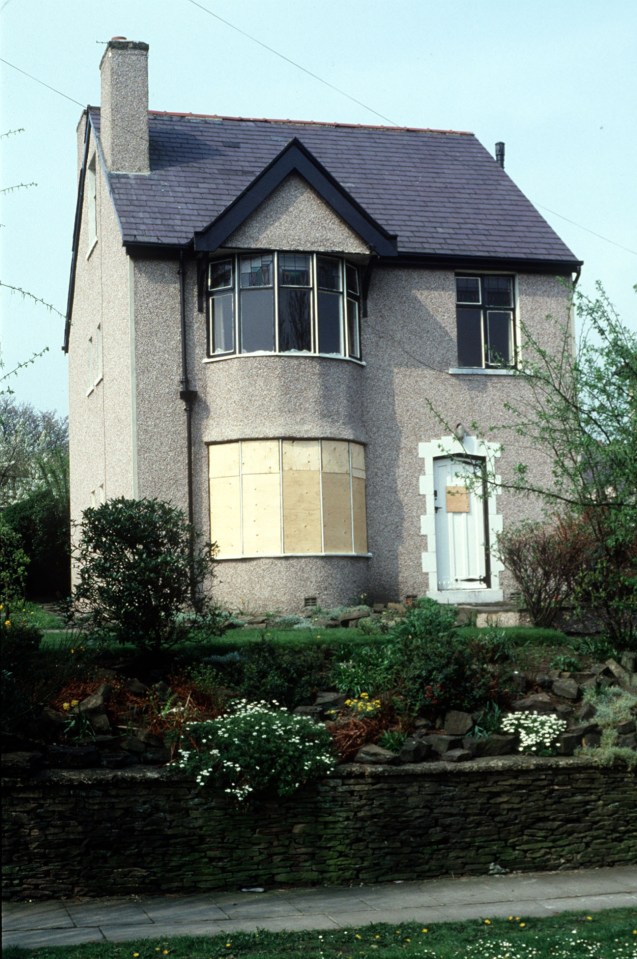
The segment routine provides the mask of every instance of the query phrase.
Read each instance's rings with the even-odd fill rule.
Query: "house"
[[[507,398],[520,401],[521,323],[549,349],[559,342],[559,325],[569,317],[570,286],[581,265],[506,174],[472,134],[448,131],[148,112],[148,45],[114,37],[101,60],[102,108],[87,107],[79,124],[79,180],[65,345],[69,356],[72,515],[111,496],[157,497],[181,506],[202,534],[219,544],[215,597],[230,608],[295,610],[314,603],[327,607],[365,594],[378,600],[425,594],[447,602],[489,603],[506,598],[512,587],[492,548],[501,525],[533,515],[538,506],[507,495],[480,496],[481,477],[489,460],[506,476],[520,451],[475,436],[472,422],[501,423]],[[550,467],[525,450],[538,470]]]

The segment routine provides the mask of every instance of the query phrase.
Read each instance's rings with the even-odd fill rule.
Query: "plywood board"
[[[259,440],[255,441],[242,441],[242,474],[259,474],[276,473],[280,472],[279,445],[279,440]]]
[[[280,474],[245,475],[242,477],[243,529],[243,555],[281,554],[280,480]]]
[[[318,471],[320,467],[320,458],[319,441],[315,440],[284,440],[282,443],[282,463],[284,471],[290,470],[301,471],[305,470]]]
[[[470,491],[463,485],[458,486],[446,486],[446,509],[447,513],[470,513]]]
[[[285,471],[283,475],[283,517],[284,551],[288,553],[320,553],[322,548],[320,497],[320,477],[318,471],[301,470],[299,471]]]
[[[238,477],[227,477],[211,478],[210,485],[211,540],[219,546],[219,556],[228,555],[241,555],[242,550],[241,535],[241,520],[240,481]]]
[[[349,476],[335,473],[323,473],[323,516],[324,548],[325,552],[344,553],[351,553],[353,548],[352,539],[352,523]]]
[[[351,443],[350,446],[351,453],[352,473],[353,476],[364,479],[366,475],[365,468],[365,449],[361,444],[355,443]]]
[[[240,442],[232,442],[230,443],[214,444],[209,447],[209,473],[210,477],[239,476],[240,450]]]
[[[353,514],[354,539],[354,551],[357,553],[367,553],[366,505],[365,486],[365,480],[360,478],[352,477],[352,484]]]
[[[349,473],[349,445],[347,441],[327,440],[322,440],[322,469],[324,473]]]

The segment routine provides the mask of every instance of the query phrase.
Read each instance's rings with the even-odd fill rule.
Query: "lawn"
[[[592,914],[566,913],[542,919],[512,916],[507,919],[475,919],[463,922],[429,925],[406,923],[399,927],[380,924],[345,930],[326,931],[237,933],[211,937],[174,937],[158,940],[135,940],[125,943],[107,943],[25,949],[11,946],[3,950],[3,959],[154,959],[165,956],[177,959],[282,959],[301,955],[306,959],[461,959],[613,959],[637,959],[637,918],[631,909],[619,909]]]

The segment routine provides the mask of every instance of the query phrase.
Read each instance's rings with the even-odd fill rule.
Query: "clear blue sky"
[[[150,43],[150,108],[159,110],[380,124],[379,114],[400,125],[472,131],[491,152],[497,139],[507,142],[506,170],[584,264],[580,288],[589,293],[600,278],[624,321],[637,330],[637,298],[631,289],[637,281],[637,2],[629,0],[261,0],[172,0],[0,0],[0,57],[60,92],[52,91],[1,62],[1,133],[23,127],[22,133],[2,138],[2,188],[35,182],[36,186],[2,194],[0,280],[27,290],[65,312],[76,190],[75,130],[83,104],[99,105],[99,63],[107,40],[115,34]],[[63,318],[0,288],[2,358],[6,370],[46,345],[50,351],[11,382],[17,397],[41,408],[67,412],[67,363],[61,351]],[[375,113],[309,76],[201,9],[205,7],[372,109]]]

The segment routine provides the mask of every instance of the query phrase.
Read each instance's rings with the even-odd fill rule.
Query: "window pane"
[[[342,294],[323,291],[318,293],[318,352],[328,354],[343,354],[342,335],[342,319],[341,315],[342,305]]]
[[[209,283],[209,289],[215,289],[228,288],[232,287],[233,280],[232,275],[232,260],[222,260],[210,264]]]
[[[339,261],[323,257],[317,257],[317,279],[319,289],[339,291],[342,289],[341,282],[341,273]]]
[[[210,302],[211,318],[211,343],[210,348],[212,354],[232,352],[234,348],[234,299],[233,292],[213,295]]]
[[[511,366],[513,362],[513,334],[512,313],[507,311],[487,311],[487,365],[492,366]]]
[[[274,351],[274,306],[272,289],[263,289],[261,290],[245,290],[241,292],[241,300],[240,304],[241,312],[241,352],[268,351]]]
[[[279,287],[279,351],[302,350],[309,351],[311,347],[310,300],[310,291],[306,289]]]
[[[513,307],[513,278],[504,276],[486,276],[483,278],[484,288],[484,304],[487,306],[496,306]]]
[[[481,303],[480,281],[479,277],[456,276],[457,298],[457,302],[462,303]]]
[[[359,359],[361,355],[360,346],[359,306],[357,301],[347,298],[347,305],[348,338],[349,346],[349,356]]]
[[[463,367],[483,367],[482,334],[482,310],[475,308],[457,307],[457,314],[458,366]]]
[[[293,286],[310,287],[310,265],[309,256],[305,255],[289,254],[279,254],[278,260],[279,270],[279,284],[287,286]]]
[[[347,265],[346,270],[346,281],[348,293],[358,295],[359,293],[359,279],[358,270],[354,267]]]
[[[240,285],[242,289],[267,286],[271,286],[273,281],[272,260],[271,254],[266,256],[246,257],[241,257],[240,274]]]

